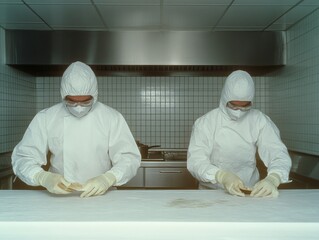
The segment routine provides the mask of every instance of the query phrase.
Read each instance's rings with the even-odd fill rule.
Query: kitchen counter
[[[79,198],[79,193],[64,196],[51,194],[46,191],[2,190],[0,194],[0,233],[1,239],[21,239],[25,240],[46,239],[87,239],[176,239],[278,239],[318,239],[319,233],[319,190],[281,190],[278,199],[266,198],[237,197],[227,194],[221,190],[113,190],[102,196],[83,199]]]
[[[151,167],[149,168],[156,167],[182,167],[186,168],[187,166],[187,165],[186,161],[158,161],[154,160],[156,161],[142,161],[141,163],[141,167]]]

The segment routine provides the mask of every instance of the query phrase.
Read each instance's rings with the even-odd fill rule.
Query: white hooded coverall
[[[244,71],[238,70],[229,75],[222,90],[219,108],[214,109],[198,119],[195,122],[191,136],[188,152],[187,168],[194,177],[200,181],[200,188],[223,188],[222,185],[216,182],[215,176],[218,170],[230,171],[238,176],[248,188],[252,188],[259,179],[259,173],[256,166],[256,150],[267,168],[268,174],[273,173],[277,173],[280,177],[282,183],[287,182],[291,165],[291,160],[286,147],[281,140],[279,131],[270,118],[258,110],[252,109],[245,112],[240,110],[231,110],[226,106],[229,101],[253,101],[255,89],[254,88],[254,83],[250,75]]]
[[[91,110],[84,116],[80,118],[74,116],[68,111],[64,102],[55,105],[47,109],[40,111],[34,118],[28,127],[21,141],[14,149],[12,156],[12,162],[14,173],[23,181],[32,186],[38,185],[34,180],[34,176],[43,169],[40,167],[47,164],[46,156],[49,150],[51,152],[50,167],[49,171],[55,173],[59,173],[69,182],[77,182],[83,184],[88,180],[92,178],[108,172],[112,173],[116,177],[116,182],[115,186],[123,185],[136,175],[137,170],[140,165],[141,157],[138,148],[127,124],[125,120],[121,114],[115,110],[97,101],[98,92],[96,77],[91,68],[80,62],[75,62],[69,66],[63,75],[61,83],[61,95],[63,100],[68,95],[74,96],[81,95],[89,95],[93,96],[94,102]]]

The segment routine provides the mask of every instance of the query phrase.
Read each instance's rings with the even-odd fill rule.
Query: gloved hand
[[[43,171],[40,172],[36,174],[34,178],[35,182],[42,186],[46,188],[49,192],[57,194],[68,194],[72,192],[68,187],[72,184],[70,183],[64,179],[64,177],[59,174],[48,172],[43,170]]]
[[[245,188],[244,185],[244,184],[240,178],[236,175],[232,173],[227,171],[219,170],[216,174],[216,178],[217,182],[222,183],[224,187],[230,194],[244,197],[246,195],[239,189],[241,188]]]
[[[250,195],[256,197],[263,197],[267,196],[274,197],[278,197],[279,193],[277,189],[281,181],[279,175],[275,173],[272,173],[267,176],[267,177],[260,181],[256,183],[254,187],[253,186],[253,190]]]
[[[84,185],[82,190],[85,191],[79,196],[82,197],[88,197],[97,195],[101,195],[105,193],[109,188],[115,184],[116,180],[115,176],[111,173],[107,172],[107,173],[101,175],[88,180]]]

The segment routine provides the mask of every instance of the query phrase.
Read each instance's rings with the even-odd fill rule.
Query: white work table
[[[82,199],[78,193],[70,195],[53,195],[45,191],[17,190],[1,190],[0,195],[0,238],[5,240],[18,239],[25,240],[48,239],[113,239],[145,239],[149,240],[158,239],[180,239],[184,240],[213,239],[311,239],[319,239],[319,190],[281,190],[278,198],[257,198],[232,196],[220,190],[113,190],[102,196]]]

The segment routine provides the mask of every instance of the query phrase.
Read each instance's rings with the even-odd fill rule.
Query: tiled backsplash
[[[4,65],[4,55],[5,51],[4,40],[4,30],[0,28],[0,55],[1,53],[0,62],[0,153],[12,151],[13,148],[21,138],[33,116],[36,112],[36,106],[35,102],[36,90],[35,78]]]
[[[0,136],[0,153],[11,151],[16,144],[21,139],[26,128],[36,112],[35,103],[36,97],[35,82],[35,78],[23,73],[15,71],[8,67],[0,64]]]
[[[129,125],[135,138],[148,145],[160,145],[164,148],[187,148],[193,123],[199,117],[219,105],[220,94],[224,81],[226,77],[98,77],[99,96],[98,97],[100,101],[114,108],[123,114]],[[61,101],[60,94],[60,78],[54,77],[46,77],[42,78],[37,78],[37,109],[40,110]],[[256,92],[255,107],[267,113],[268,91],[267,77],[254,77],[256,86]]]

